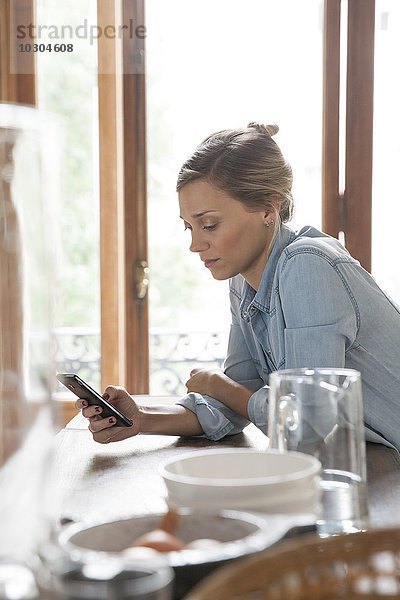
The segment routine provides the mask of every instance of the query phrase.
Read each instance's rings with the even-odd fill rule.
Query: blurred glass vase
[[[39,498],[38,490],[45,460],[54,431],[50,411],[51,381],[51,362],[50,339],[53,297],[52,292],[52,267],[54,223],[52,211],[57,202],[58,179],[55,125],[52,118],[33,108],[0,103],[0,489],[0,561],[24,560],[29,556],[35,542],[35,527]]]

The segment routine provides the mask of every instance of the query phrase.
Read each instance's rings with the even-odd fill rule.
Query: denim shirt
[[[266,434],[268,419],[268,388],[262,387],[268,384],[269,374],[277,369],[330,367],[355,369],[361,371],[366,439],[400,449],[400,308],[381,290],[373,279],[337,240],[311,227],[305,227],[296,233],[286,226],[282,226],[267,263],[257,293],[239,274],[230,280],[230,297],[232,321],[224,372],[235,381],[255,391],[249,400],[248,411],[250,420]],[[240,432],[249,422],[215,399],[195,393],[189,393],[177,402],[196,413],[206,437],[213,440]]]

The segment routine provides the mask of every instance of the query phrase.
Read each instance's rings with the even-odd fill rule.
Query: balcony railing
[[[185,384],[193,367],[200,364],[209,368],[222,367],[227,341],[225,332],[210,332],[198,331],[184,332],[175,330],[153,329],[150,332],[150,393],[157,395],[168,395],[173,394],[182,395],[186,393]],[[78,374],[96,389],[100,389],[100,332],[94,329],[72,328],[58,328],[53,331],[54,355],[55,365],[57,372],[73,372]]]

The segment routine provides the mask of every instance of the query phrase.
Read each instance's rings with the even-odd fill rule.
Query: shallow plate
[[[240,555],[263,549],[280,538],[288,529],[288,521],[280,518],[268,518],[240,511],[205,511],[199,510],[195,512],[183,508],[179,513],[181,517],[181,521],[173,533],[186,544],[196,539],[203,538],[216,539],[222,543],[206,550],[196,550],[190,549],[168,553],[168,562],[173,566],[178,566],[200,562],[207,562]],[[152,515],[136,516],[132,518],[88,526],[81,523],[74,524],[64,529],[60,537],[61,545],[69,547],[73,546],[91,550],[105,552],[120,552],[131,546],[138,537],[154,529],[157,525],[162,515]]]
[[[165,553],[167,563],[175,569],[175,599],[180,598],[197,582],[213,570],[229,561],[261,551],[280,540],[293,525],[293,521],[284,517],[265,517],[241,511],[223,511],[215,512],[180,510],[181,522],[174,533],[186,543],[199,538],[210,538],[219,540],[222,544],[206,549],[188,549],[177,552]],[[59,538],[61,545],[71,552],[75,550],[114,553],[120,552],[131,546],[134,540],[141,535],[150,531],[156,527],[162,514],[140,516],[106,523],[87,525],[76,523],[65,527]]]

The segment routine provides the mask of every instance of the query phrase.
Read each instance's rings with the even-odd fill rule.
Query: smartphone
[[[133,425],[132,421],[124,415],[108,402],[97,392],[84,381],[75,374],[66,373],[68,374],[57,374],[57,378],[60,382],[74,393],[78,398],[85,399],[89,405],[96,405],[101,406],[103,410],[100,416],[103,418],[110,417],[116,417],[116,425],[123,427],[129,427]]]

